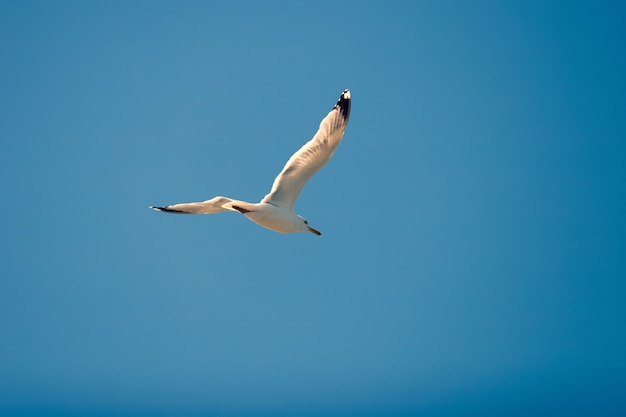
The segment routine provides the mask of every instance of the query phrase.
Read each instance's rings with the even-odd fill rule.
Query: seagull
[[[255,223],[271,230],[281,233],[310,232],[320,236],[320,232],[309,225],[308,221],[295,213],[294,207],[297,199],[306,182],[321,168],[329,161],[342,139],[349,118],[351,103],[350,91],[346,89],[341,95],[334,107],[321,122],[318,130],[311,140],[305,144],[291,156],[273,183],[271,190],[259,203],[251,203],[220,196],[201,202],[183,203],[160,207],[150,206],[154,210],[171,213],[186,214],[212,214],[227,211],[234,211],[242,214]]]

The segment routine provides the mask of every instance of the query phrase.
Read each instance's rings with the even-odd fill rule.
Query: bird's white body
[[[251,203],[220,196],[202,202],[177,204],[168,206],[157,207],[151,206],[155,210],[174,213],[189,214],[211,214],[229,210],[239,212],[252,221],[262,226],[280,233],[309,232],[320,235],[319,231],[309,226],[307,221],[295,213],[294,206],[300,192],[310,177],[329,161],[342,138],[349,118],[351,99],[349,90],[344,90],[333,110],[323,119],[317,132],[313,138],[292,155],[274,182],[271,191],[258,203]]]
[[[299,230],[300,219],[293,210],[289,210],[279,206],[275,206],[267,203],[259,203],[254,204],[255,210],[244,214],[248,219],[259,225],[281,233],[290,233],[298,231],[307,231],[305,230]]]
[[[223,207],[240,212],[250,220],[259,225],[280,233],[290,233],[302,231],[311,231],[316,232],[307,227],[301,227],[303,224],[302,218],[296,214],[294,210],[268,203],[248,203],[237,201],[227,204]]]

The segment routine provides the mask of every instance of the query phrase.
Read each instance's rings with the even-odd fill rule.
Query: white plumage
[[[166,212],[184,214],[212,214],[229,210],[241,213],[254,222],[264,227],[282,233],[311,232],[321,236],[321,233],[309,225],[307,220],[296,214],[294,209],[295,203],[303,187],[310,178],[329,161],[342,138],[349,118],[351,101],[350,90],[345,90],[341,95],[337,103],[327,116],[323,119],[315,136],[292,155],[274,181],[271,191],[258,203],[251,203],[220,196],[201,202],[183,203],[160,207],[150,206],[156,210]]]

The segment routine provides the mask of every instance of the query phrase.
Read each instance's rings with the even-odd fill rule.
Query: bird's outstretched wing
[[[291,157],[274,181],[271,191],[263,198],[262,203],[270,203],[290,209],[293,209],[300,192],[308,180],[329,161],[342,138],[349,118],[351,102],[350,91],[346,89],[341,95],[337,103],[328,115],[323,119],[315,136],[295,153]]]
[[[225,197],[219,196],[212,199],[201,202],[183,203],[161,207],[149,206],[153,209],[159,211],[180,214],[212,214],[230,210],[229,208],[224,208],[223,205],[235,201]]]

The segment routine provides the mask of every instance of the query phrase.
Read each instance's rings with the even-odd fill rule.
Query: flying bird
[[[212,214],[230,210],[238,212],[259,225],[280,233],[309,232],[318,235],[322,234],[310,225],[306,219],[296,214],[294,208],[297,199],[306,182],[321,168],[329,161],[342,139],[349,118],[351,103],[350,91],[346,89],[341,95],[334,107],[321,122],[318,130],[311,140],[305,144],[291,156],[279,174],[275,179],[270,192],[258,203],[251,203],[220,196],[201,202],[183,203],[160,207],[150,206],[154,210],[171,213],[186,214]]]

